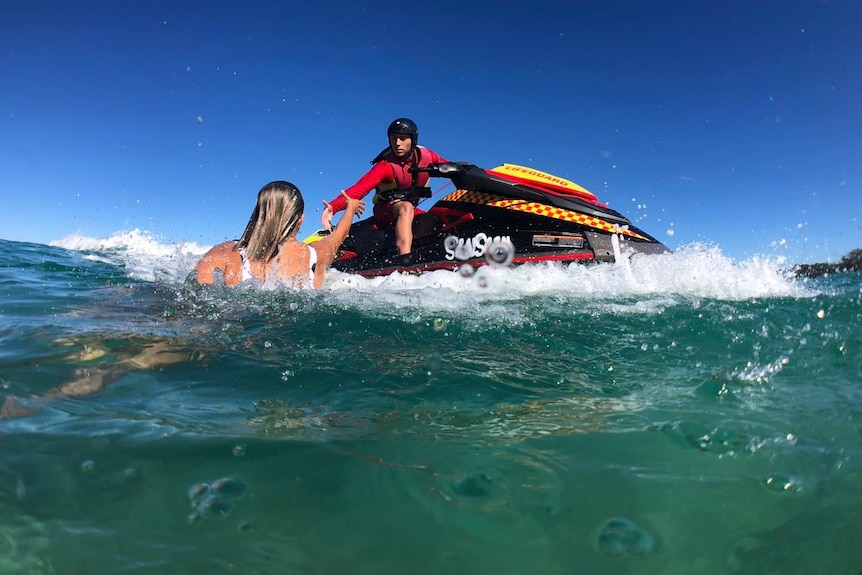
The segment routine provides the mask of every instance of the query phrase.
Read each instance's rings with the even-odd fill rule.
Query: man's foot
[[[414,265],[416,261],[416,257],[412,252],[407,254],[393,254],[380,262],[382,267],[405,267]]]

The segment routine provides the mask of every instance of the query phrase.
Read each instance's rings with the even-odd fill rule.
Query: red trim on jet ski
[[[451,228],[456,227],[474,219],[475,219],[474,213],[443,207],[436,206],[429,209],[427,213],[433,214],[439,218],[443,226],[441,231],[445,231]]]
[[[581,260],[590,260],[594,259],[594,255],[591,253],[579,253],[575,254],[540,255],[530,256],[514,257],[512,264],[532,263],[546,261],[556,261],[561,262]]]
[[[353,251],[346,250],[341,252],[341,254],[337,257],[335,261],[339,261],[348,260],[350,259],[358,256],[358,253]]]

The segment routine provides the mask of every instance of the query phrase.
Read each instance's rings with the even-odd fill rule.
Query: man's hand
[[[364,211],[365,207],[364,201],[349,197],[343,190],[341,194],[345,199],[347,205],[346,210],[352,213],[357,216],[361,216]]]

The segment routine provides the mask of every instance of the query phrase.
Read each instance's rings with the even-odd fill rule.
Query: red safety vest
[[[425,148],[421,146],[416,146],[409,156],[398,157],[391,149],[380,158],[378,162],[386,162],[391,168],[395,182],[382,184],[376,188],[376,193],[373,200],[375,203],[381,201],[388,201],[392,199],[410,199],[402,198],[403,194],[396,194],[392,192],[408,191],[426,186],[430,176],[426,173],[413,174],[408,171],[412,166],[421,167],[427,167],[431,162],[432,154]]]

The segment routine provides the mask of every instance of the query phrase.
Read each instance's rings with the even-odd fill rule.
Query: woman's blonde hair
[[[258,193],[256,205],[244,232],[234,248],[238,250],[245,247],[248,258],[255,261],[268,262],[277,255],[280,244],[291,236],[304,212],[304,202],[300,190],[288,181],[274,181],[265,185]]]

